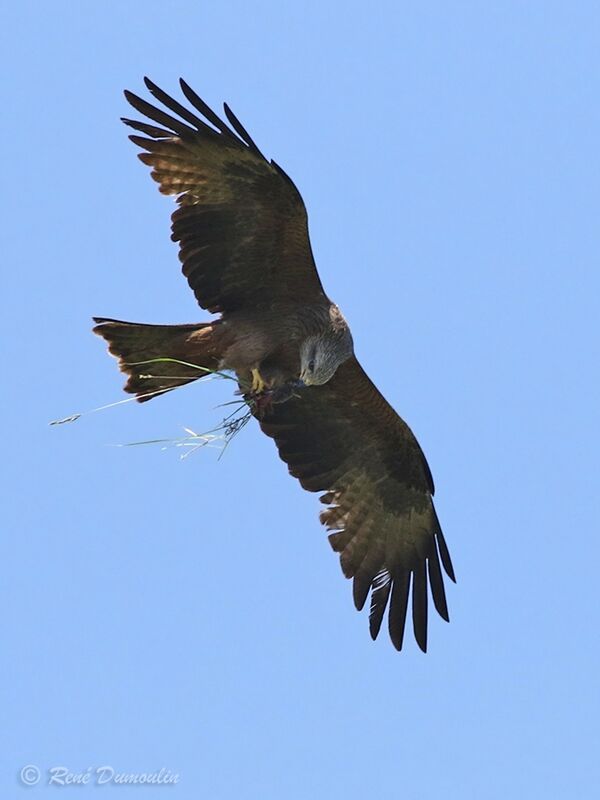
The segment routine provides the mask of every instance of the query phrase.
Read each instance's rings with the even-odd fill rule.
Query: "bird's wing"
[[[407,609],[412,586],[412,615],[415,638],[424,652],[427,644],[428,583],[437,612],[448,621],[448,613],[440,561],[451,580],[455,580],[450,557],[432,502],[434,487],[426,460],[411,430],[386,401],[368,377],[356,359],[352,358],[339,367],[334,377],[326,385],[304,388],[298,397],[277,405],[261,420],[262,430],[275,440],[280,456],[288,465],[290,473],[309,491],[326,491],[320,500],[329,507],[321,513],[321,520],[330,531],[329,540],[334,550],[340,553],[342,569],[347,578],[353,578],[354,605],[361,610],[371,590],[370,633],[376,639],[389,601],[389,634],[398,651],[402,646]]]
[[[144,151],[138,157],[150,167],[162,193],[176,195],[179,208],[172,214],[172,239],[179,242],[183,271],[200,305],[213,312],[234,311],[245,307],[260,308],[281,300],[308,303],[324,298],[324,294],[311,252],[305,208],[301,196],[291,180],[275,162],[266,160],[241,124],[225,104],[228,126],[181,80],[181,87],[193,111],[176,101],[146,78],[146,85],[152,94],[171,114],[126,91],[126,98],[135,109],[156,124],[123,119],[125,123],[143,134],[129,137]]]

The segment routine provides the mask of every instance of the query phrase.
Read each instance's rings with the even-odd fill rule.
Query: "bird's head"
[[[306,385],[323,385],[331,379],[339,366],[353,354],[353,341],[348,326],[344,324],[344,327],[336,330],[329,330],[321,334],[308,337],[302,344],[300,352],[301,367],[299,379]]]

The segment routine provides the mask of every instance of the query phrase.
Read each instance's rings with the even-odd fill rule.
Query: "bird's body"
[[[255,369],[259,371],[266,385],[270,388],[277,389],[287,382],[299,379],[303,372],[307,358],[303,358],[303,352],[310,348],[310,342],[346,340],[347,346],[339,352],[339,363],[352,355],[352,346],[349,328],[337,306],[324,299],[322,303],[302,307],[289,303],[277,303],[263,308],[258,319],[255,311],[250,312],[240,311],[230,314],[224,313],[222,320],[223,335],[229,342],[223,347],[220,368],[234,370],[241,382],[248,379],[248,373]],[[304,374],[304,381],[308,386],[311,382],[309,374]]]
[[[128,120],[127,124],[146,135],[129,137],[145,151],[140,156],[165,194],[176,195],[179,207],[173,214],[172,239],[179,243],[183,271],[201,306],[221,316],[213,322],[160,326],[97,318],[95,331],[104,337],[129,377],[125,388],[143,401],[218,369],[234,371],[244,396],[251,399],[263,432],[273,438],[292,475],[309,491],[324,491],[321,500],[328,506],[321,515],[345,575],[354,579],[354,602],[361,609],[371,591],[370,631],[375,639],[389,604],[389,633],[396,648],[401,649],[411,586],[413,626],[418,644],[425,651],[427,634],[427,584],[440,616],[449,619],[440,564],[454,581],[452,565],[432,502],[433,484],[425,458],[411,431],[372,384],[355,357],[351,332],[340,310],[325,294],[312,257],[304,204],[294,184],[277,164],[267,161],[232,112],[225,106],[230,128],[182,81],[183,92],[199,116],[146,80],[150,92],[178,117],[174,117],[126,91],[128,102],[158,125]],[[159,372],[148,367],[159,358]]]

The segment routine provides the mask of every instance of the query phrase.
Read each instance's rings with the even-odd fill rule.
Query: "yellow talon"
[[[262,378],[258,369],[251,369],[252,379],[252,393],[262,393],[265,389],[266,385]]]

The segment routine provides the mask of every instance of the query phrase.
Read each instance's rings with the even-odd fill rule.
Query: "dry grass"
[[[146,445],[161,445],[162,449],[183,448],[182,460],[203,447],[218,448],[220,452],[219,459],[236,435],[245,427],[252,417],[252,401],[241,398],[227,403],[220,407],[235,406],[234,410],[223,418],[217,426],[203,433],[198,433],[188,427],[184,427],[185,436],[176,438],[159,438],[119,444],[118,447],[128,447]],[[173,363],[202,371],[206,379],[216,378],[237,381],[235,377],[219,370],[212,370],[187,362],[165,357],[131,364],[137,366],[144,364]],[[85,416],[136,401],[137,397],[130,397],[83,412],[75,413],[63,418],[52,421],[48,424],[55,426],[73,422]],[[173,391],[181,387],[177,386],[147,393],[144,397]],[[178,376],[163,376],[151,374],[144,377],[172,379]]]

